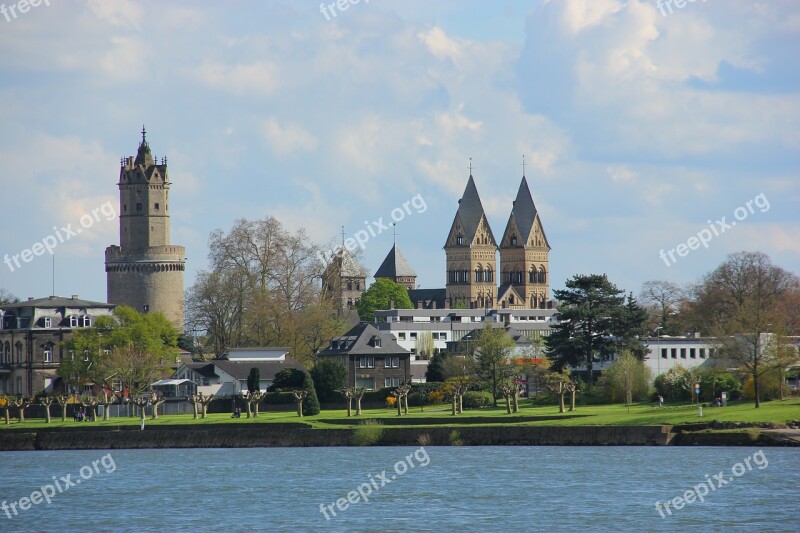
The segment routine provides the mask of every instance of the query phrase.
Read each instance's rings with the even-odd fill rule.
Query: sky
[[[154,155],[168,158],[171,187],[172,243],[187,247],[186,289],[207,265],[208,235],[217,228],[228,230],[237,218],[258,219],[273,215],[289,230],[304,228],[315,243],[331,245],[370,227],[360,260],[373,274],[392,246],[392,216],[397,220],[397,244],[416,271],[420,288],[445,286],[444,243],[471,170],[496,239],[502,236],[524,169],[550,245],[551,291],[576,274],[604,273],[621,289],[638,293],[644,280],[660,279],[682,284],[695,282],[736,251],[762,251],[783,268],[800,274],[800,64],[800,4],[794,0],[709,0],[683,3],[631,0],[474,1],[470,0],[345,0],[322,7],[318,1],[43,1],[27,9],[7,0],[0,19],[0,198],[3,226],[0,232],[0,287],[20,298],[50,296],[55,264],[55,293],[105,302],[104,248],[118,242],[119,158],[135,155],[143,123]]]

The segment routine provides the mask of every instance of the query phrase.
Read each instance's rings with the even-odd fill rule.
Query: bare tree
[[[150,392],[150,402],[152,406],[152,419],[154,420],[159,418],[158,407],[166,401],[164,394],[159,392]]]
[[[119,396],[113,391],[105,388],[103,388],[98,395],[99,403],[103,405],[103,420],[107,422],[110,418],[110,406],[115,403],[119,400]]]
[[[96,414],[96,410],[97,406],[100,402],[97,396],[90,394],[83,394],[80,398],[81,405],[90,409],[90,418],[92,422],[96,422],[97,419]]]
[[[43,396],[39,399],[39,403],[44,406],[45,410],[46,419],[46,423],[51,423],[50,405],[54,402],[54,397],[47,395]]]
[[[356,400],[356,414],[361,416],[362,412],[362,406],[361,402],[364,395],[366,391],[366,387],[355,387],[354,393],[354,397]]]
[[[421,356],[425,360],[429,359],[433,354],[435,347],[432,332],[428,331],[423,331],[418,334],[415,347],[417,355]]]
[[[61,408],[61,418],[62,422],[66,421],[67,406],[68,406],[70,399],[71,401],[71,396],[64,394],[59,394],[54,397],[56,401]]]
[[[355,395],[356,387],[346,387],[343,389],[339,390],[345,397],[347,401],[347,415],[348,417],[352,416],[352,401]]]
[[[11,402],[14,406],[18,408],[19,418],[19,422],[22,423],[25,421],[24,410],[31,405],[32,401],[30,398],[26,398],[19,395],[16,399]]]
[[[647,310],[654,323],[662,329],[662,334],[676,334],[675,325],[670,317],[677,314],[680,308],[682,302],[685,298],[685,291],[678,285],[670,281],[658,280],[650,280],[643,283],[639,298],[645,303]]]
[[[303,402],[310,392],[306,390],[293,390],[292,393],[295,399],[297,406],[297,413],[299,417],[303,418]]]

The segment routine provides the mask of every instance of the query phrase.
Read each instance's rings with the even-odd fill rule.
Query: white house
[[[281,347],[262,347],[258,348],[231,348],[220,358],[202,362],[184,363],[178,366],[172,377],[176,379],[189,379],[197,385],[197,391],[207,395],[214,394],[218,396],[225,395],[239,395],[243,391],[247,391],[247,381],[251,368],[258,368],[260,376],[260,390],[265,391],[271,384],[276,374],[283,369],[290,368],[304,370],[303,366],[297,361],[287,356],[289,349]]]

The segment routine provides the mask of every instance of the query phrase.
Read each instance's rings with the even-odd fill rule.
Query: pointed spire
[[[141,165],[148,167],[156,163],[155,162],[148,143],[146,139],[146,130],[144,124],[141,131],[142,135],[142,139],[140,143],[135,161],[135,164]]]
[[[399,250],[395,244],[390,251],[374,275],[375,278],[388,278],[394,280],[399,277],[416,277],[416,273],[403,255]]]

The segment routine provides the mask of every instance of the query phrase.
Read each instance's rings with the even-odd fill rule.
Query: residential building
[[[146,132],[143,127],[141,140],[136,157],[123,158],[120,162],[119,188],[120,196],[119,214],[120,232],[120,244],[107,247],[105,253],[105,267],[107,279],[107,298],[110,303],[127,305],[141,312],[161,311],[182,332],[184,320],[184,286],[185,248],[171,243],[170,234],[169,191],[170,187],[166,156],[159,163],[153,155],[145,136]]]
[[[111,315],[115,305],[106,303],[81,300],[76,294],[68,298],[53,296],[3,305],[0,309],[0,394],[10,394],[31,397],[42,391],[51,392],[62,389],[57,371],[62,361],[69,357],[82,357],[81,354],[67,353],[62,344],[71,338],[74,330],[93,326],[97,318]]]
[[[247,390],[247,379],[252,368],[258,368],[260,378],[259,389],[264,392],[272,383],[276,374],[282,370],[289,368],[305,371],[303,365],[292,358],[288,357],[289,349],[280,347],[261,347],[257,348],[230,348],[222,357],[204,362],[181,363],[174,373],[171,379],[178,380],[188,379],[197,385],[197,392],[201,392],[206,395],[239,395]]]
[[[361,322],[343,335],[332,339],[328,348],[318,353],[317,357],[321,359],[332,359],[340,362],[348,370],[347,382],[348,386],[364,387],[369,390],[375,390],[385,387],[396,387],[403,383],[411,381],[411,352],[398,344],[391,334],[379,330],[372,324]]]

